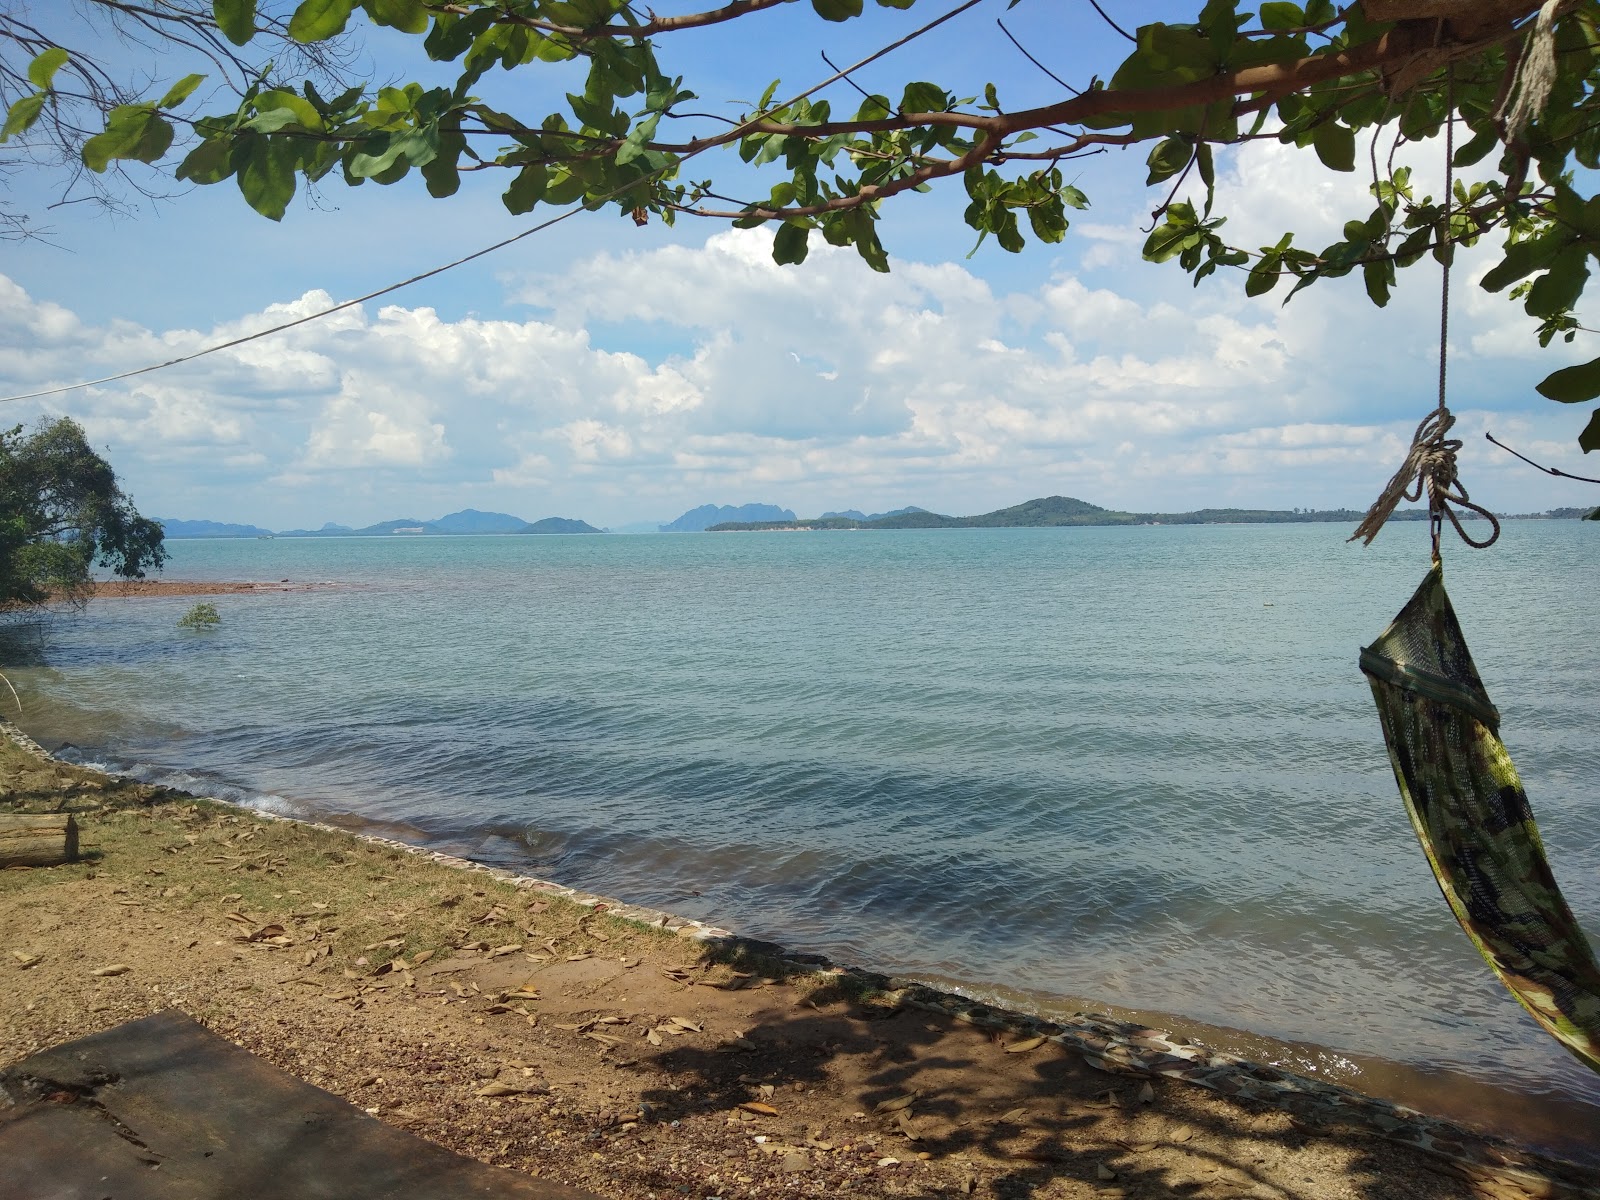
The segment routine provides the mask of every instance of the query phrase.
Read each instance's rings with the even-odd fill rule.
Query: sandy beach
[[[929,990],[785,956],[777,947],[745,944],[702,925],[327,827],[277,819],[73,767],[42,755],[12,730],[0,742],[0,812],[69,811],[80,823],[82,862],[0,872],[0,1062],[174,1006],[257,1055],[395,1125],[481,1161],[625,1198],[858,1195],[1353,1200],[1600,1195],[1600,1176],[1334,1089],[1208,1055],[1204,1049],[1088,1015],[1066,1026],[1045,1025]]]

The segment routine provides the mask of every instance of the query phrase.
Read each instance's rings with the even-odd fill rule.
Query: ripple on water
[[[224,624],[213,636],[178,633],[182,598],[98,605],[28,646],[7,647],[35,734],[157,778],[289,810],[378,823],[407,837],[892,972],[924,975],[1044,1008],[1080,997],[1275,1038],[1285,1059],[1414,1098],[1434,1076],[1433,1107],[1479,1111],[1460,1097],[1499,1090],[1600,1100],[1600,1087],[1536,1030],[1482,968],[1441,902],[1400,807],[1354,650],[1381,630],[1418,581],[1422,552],[1403,535],[1360,553],[1329,526],[902,533],[833,538],[533,538],[173,543],[175,575],[339,579],[360,589],[218,599]],[[1566,521],[1509,525],[1503,550],[1451,565],[1451,587],[1535,801],[1555,866],[1581,919],[1600,927],[1600,842],[1590,815],[1600,770],[1585,732],[1600,660],[1583,597],[1600,594],[1600,559],[1591,530]]]

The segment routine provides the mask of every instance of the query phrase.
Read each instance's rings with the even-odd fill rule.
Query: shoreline
[[[129,599],[172,596],[198,596],[311,592],[348,589],[351,585],[325,581],[293,581],[289,579],[270,581],[136,579],[132,580],[94,580],[86,599]],[[51,602],[72,602],[74,597],[52,593]]]
[[[725,929],[386,837],[137,784],[164,804],[211,803],[259,822],[361,843],[397,860],[403,856],[431,866],[491,880],[519,894],[546,898],[643,927],[726,959],[777,963],[782,971],[882,998],[896,1012],[917,1011],[983,1034],[989,1040],[1002,1038],[1051,1046],[1107,1077],[1194,1085],[1221,1100],[1286,1115],[1297,1135],[1380,1140],[1425,1154],[1453,1174],[1492,1185],[1508,1185],[1532,1194],[1600,1197],[1600,1170],[1535,1148],[1526,1148],[1340,1086],[1254,1063],[1139,1024],[1087,1013],[1058,1022],[982,1003],[960,995],[850,967],[839,967],[818,955],[794,955],[773,944],[742,939]],[[129,780],[58,760],[10,723],[0,722],[0,737],[53,767],[124,784]]]

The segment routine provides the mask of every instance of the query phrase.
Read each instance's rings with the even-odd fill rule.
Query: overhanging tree
[[[82,428],[68,418],[57,418],[25,434],[21,426],[0,433],[0,613],[39,605],[52,598],[82,600],[90,591],[93,569],[97,564],[126,579],[143,578],[147,570],[159,569],[166,559],[160,524],[140,515],[120,487],[111,466],[87,444]]]
[[[432,196],[453,196],[465,172],[502,171],[511,213],[571,204],[612,209],[638,223],[694,216],[747,226],[775,224],[774,258],[802,263],[813,236],[855,248],[875,271],[889,269],[878,220],[893,197],[947,181],[966,190],[965,225],[1008,250],[1061,241],[1088,197],[1067,179],[1062,165],[1109,146],[1148,145],[1149,186],[1161,189],[1145,257],[1177,264],[1198,282],[1226,267],[1253,296],[1359,272],[1374,304],[1386,305],[1400,269],[1493,235],[1502,253],[1482,286],[1508,294],[1539,322],[1540,343],[1575,338],[1592,256],[1600,258],[1600,202],[1589,173],[1600,168],[1600,0],[1371,0],[1204,4],[1189,22],[1148,24],[1129,34],[1129,55],[1046,105],[1008,111],[1000,86],[961,98],[934,82],[908,81],[897,96],[860,94],[846,110],[818,92],[781,98],[774,83],[752,111],[705,113],[685,80],[662,65],[673,44],[710,26],[741,21],[758,30],[767,10],[802,0],[743,0],[665,17],[622,0],[314,0],[278,5],[246,0],[80,0],[92,9],[134,20],[146,12],[244,51],[342,38],[355,15],[414,37],[418,57],[455,66],[453,85],[329,88],[263,73],[240,87],[233,110],[199,115],[189,105],[202,76],[191,74],[143,100],[116,103],[55,82],[93,62],[58,39],[19,36],[16,15],[0,6],[0,99],[8,103],[4,137],[71,139],[90,173],[131,161],[168,164],[178,179],[202,185],[232,180],[254,210],[279,220],[299,187],[327,182],[397,184],[415,170]],[[1296,246],[1292,230],[1268,247],[1231,245],[1214,202],[1215,149],[1269,138],[1302,148],[1330,171],[1370,174],[1371,204],[1349,214],[1341,239],[1319,249]],[[575,61],[586,68],[585,88],[552,113],[501,111],[476,96],[486,74]],[[1421,195],[1395,154],[1402,144],[1435,138],[1453,121],[1456,166],[1478,174],[1446,196]],[[1600,397],[1600,359],[1552,373],[1537,386],[1546,397],[1571,404]],[[710,152],[727,151],[773,178],[758,194],[734,194],[751,171],[716,167]],[[808,0],[819,19],[839,23],[862,14],[864,0]],[[1600,410],[1578,437],[1585,452],[1600,447]],[[917,0],[876,0],[882,8],[911,9]],[[1063,20],[1108,20],[1086,7]]]

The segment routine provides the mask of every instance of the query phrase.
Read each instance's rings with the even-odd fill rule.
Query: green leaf
[[[1388,261],[1370,261],[1363,264],[1364,282],[1368,296],[1377,307],[1386,307],[1390,297],[1390,287],[1393,281],[1393,263]]]
[[[256,98],[257,115],[248,122],[248,127],[262,133],[274,133],[290,126],[298,126],[309,132],[320,132],[325,127],[321,115],[309,100],[297,94],[281,90],[272,90]]]
[[[206,76],[199,74],[191,74],[182,78],[169,89],[158,103],[157,107],[161,109],[168,109],[175,108],[190,96],[203,81]]]
[[[176,171],[176,177],[198,184],[212,184],[218,182],[232,174],[231,155],[231,145],[225,137],[203,142],[187,155]]]
[[[1270,292],[1276,287],[1279,280],[1279,269],[1282,256],[1275,252],[1268,252],[1247,274],[1245,290],[1247,296],[1258,296]]]
[[[1597,409],[1579,437],[1579,444],[1585,453],[1595,450],[1600,448],[1600,409]],[[1589,514],[1586,519],[1593,520],[1600,520],[1600,507]]]
[[[1271,30],[1283,30],[1303,28],[1307,24],[1305,14],[1297,3],[1268,2],[1261,5],[1259,16],[1262,27]]]
[[[531,210],[543,199],[549,178],[548,169],[542,165],[534,164],[523,168],[502,197],[504,205],[511,214],[520,215]]]
[[[1148,237],[1143,248],[1143,256],[1146,260],[1159,263],[1167,261],[1181,253],[1186,247],[1186,240],[1196,234],[1193,226],[1169,221],[1155,229]]]
[[[1504,259],[1485,275],[1480,285],[1485,291],[1496,292],[1536,271],[1546,267],[1553,258],[1558,249],[1549,238],[1536,238],[1506,246]],[[1419,234],[1426,234],[1426,230],[1419,230]]]
[[[917,0],[875,0],[879,6],[902,10],[909,9]]]
[[[429,23],[429,12],[421,0],[363,0],[363,7],[377,25],[395,28],[409,34],[419,34],[427,30]]]
[[[1189,139],[1182,137],[1169,137],[1158,143],[1152,150],[1147,159],[1149,170],[1147,186],[1171,177],[1186,169],[1193,156],[1193,144]]]
[[[1549,271],[1535,280],[1530,288],[1524,307],[1531,316],[1550,317],[1574,307],[1582,293],[1590,275],[1586,257],[1575,247],[1556,258]]]
[[[1546,398],[1564,403],[1575,403],[1590,400],[1600,395],[1600,357],[1587,363],[1565,368],[1554,372],[1537,385],[1536,390]]]
[[[825,20],[832,22],[841,22],[861,15],[863,8],[863,0],[811,0],[813,9]]]
[[[304,43],[326,40],[342,33],[354,7],[355,0],[302,0],[290,20],[288,30],[290,37]]]
[[[905,87],[898,112],[907,113],[943,112],[949,108],[949,98],[944,89],[935,84],[924,82],[912,82]]]
[[[229,41],[241,47],[251,40],[255,30],[256,5],[255,0],[213,0],[213,14],[218,26]]]
[[[1353,130],[1330,119],[1315,126],[1312,131],[1313,143],[1317,155],[1324,165],[1333,171],[1348,172],[1354,171],[1355,153],[1355,142]]]
[[[30,62],[27,72],[29,80],[41,91],[50,91],[55,73],[70,60],[68,52],[60,47],[50,47],[41,53]]]
[[[170,146],[174,135],[171,125],[159,117],[149,105],[124,105],[114,108],[108,116],[106,130],[85,142],[81,152],[82,162],[96,173],[103,173],[111,161],[125,159],[152,162],[160,158]]]
[[[24,132],[34,124],[40,115],[47,96],[43,93],[37,93],[19,99],[10,106],[4,126],[0,130],[0,143],[7,141],[12,137]]]
[[[780,265],[797,265],[804,262],[808,253],[808,244],[809,229],[802,225],[786,223],[779,227],[774,240],[773,251],[773,260]]]
[[[296,190],[296,148],[289,139],[258,136],[254,138],[247,160],[237,174],[238,186],[247,203],[260,214],[274,221],[281,219]]]

